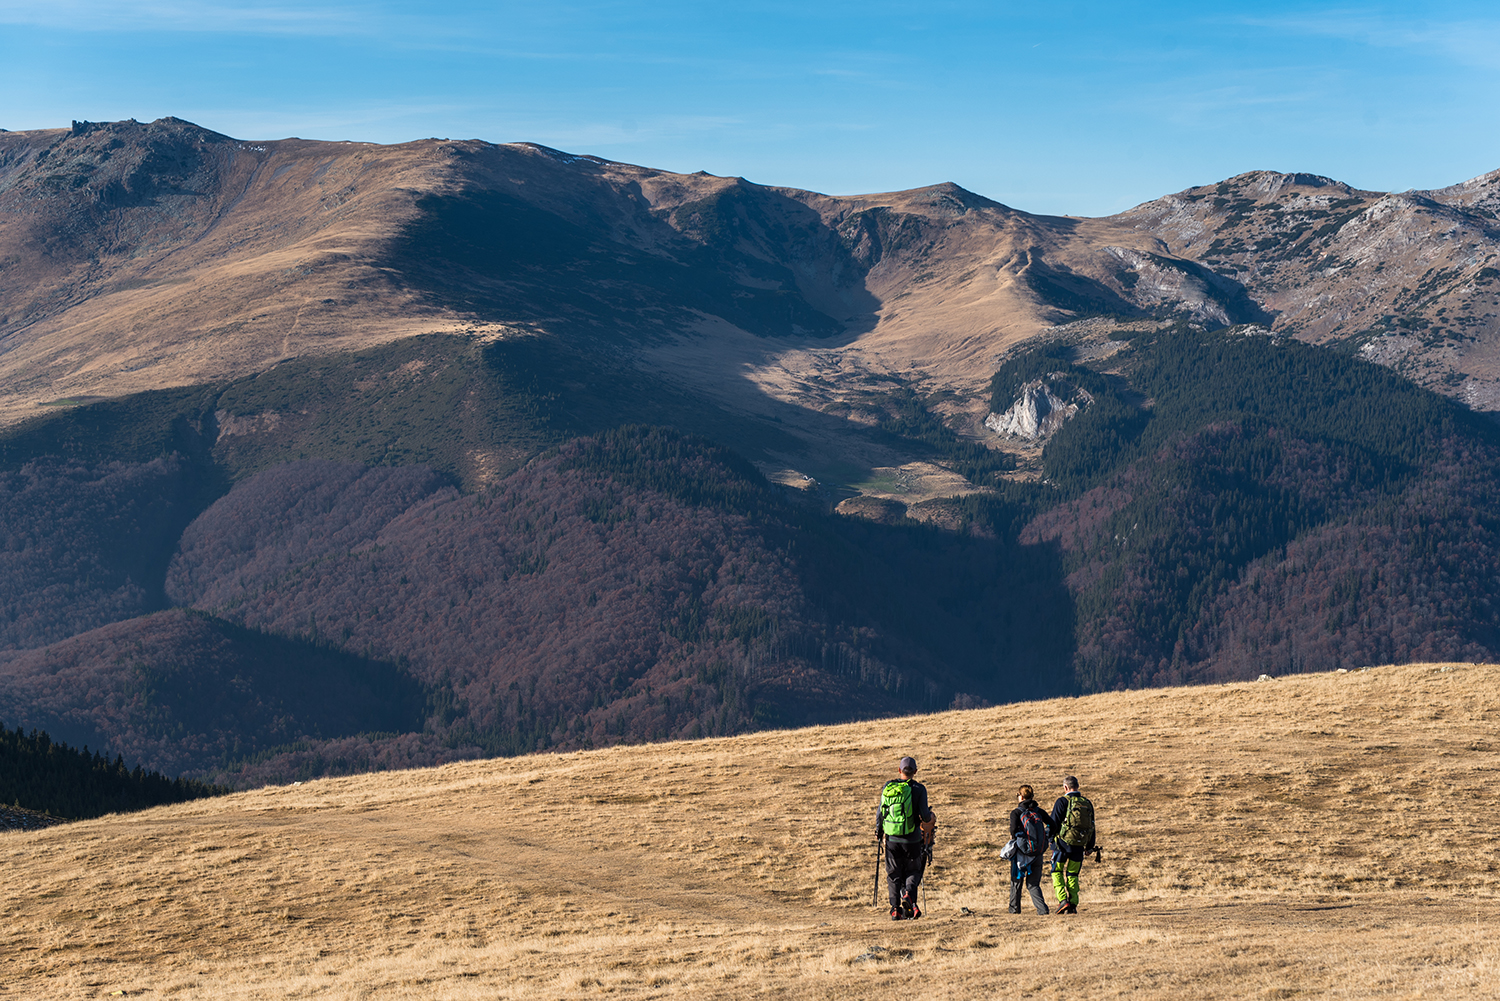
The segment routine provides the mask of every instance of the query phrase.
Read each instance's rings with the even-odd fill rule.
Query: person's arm
[[[913,805],[915,813],[919,821],[929,823],[935,821],[935,816],[930,809],[927,791],[924,785],[917,783],[913,783]]]
[[[1010,835],[1013,837],[1021,832],[1021,809],[1019,806],[1012,810],[1010,816],[1009,821]]]
[[[913,783],[913,808],[918,821],[918,827],[924,843],[929,846],[933,843],[935,836],[936,817],[929,805],[925,784]]]

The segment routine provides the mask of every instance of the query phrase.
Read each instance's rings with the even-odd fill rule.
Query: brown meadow
[[[1208,687],[1148,690],[730,738],[462,763],[435,769],[316,781],[0,837],[5,885],[0,891],[0,997],[330,998],[856,998],[918,991],[925,997],[1399,998],[1500,996],[1500,843],[1493,832],[1500,665],[1408,665]],[[1098,810],[1103,863],[1085,865],[1082,910],[1075,918],[1006,914],[1005,822],[1018,782],[1031,782],[1047,804],[1066,773],[1076,773]],[[923,920],[893,924],[873,902],[875,794],[902,753],[916,754],[941,824]]]

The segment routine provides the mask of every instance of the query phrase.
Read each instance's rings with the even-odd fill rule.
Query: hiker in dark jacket
[[[877,813],[877,832],[883,836],[885,844],[885,864],[892,920],[920,918],[922,912],[918,904],[918,890],[925,868],[927,846],[931,844],[935,833],[935,814],[930,810],[925,786],[913,780],[918,767],[915,759],[908,756],[901,759],[898,766],[898,777],[885,785]]]
[[[1069,775],[1063,781],[1063,794],[1055,803],[1051,813],[1052,829],[1054,833],[1052,864],[1052,880],[1058,906],[1055,914],[1076,914],[1079,900],[1079,877],[1084,856],[1096,848],[1093,804],[1079,793],[1078,779]]]
[[[1028,890],[1038,914],[1046,916],[1049,912],[1040,884],[1043,857],[1047,844],[1056,832],[1051,819],[1036,803],[1033,787],[1023,784],[1018,791],[1018,806],[1010,813],[1010,833],[1012,840],[1025,834],[1023,816],[1033,811],[1039,818],[1046,836],[1042,844],[1038,846],[1034,855],[1025,855],[1018,852],[1010,858],[1011,880],[1009,902],[1009,913],[1020,913],[1023,883]]]

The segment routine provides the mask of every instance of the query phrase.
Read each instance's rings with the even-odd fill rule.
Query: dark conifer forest
[[[1056,543],[1062,552],[1078,619],[1072,665],[1082,690],[1214,680],[1408,660],[1493,656],[1500,622],[1500,557],[1493,506],[1500,456],[1492,423],[1379,367],[1294,341],[1234,333],[1168,333],[1133,345],[1109,379],[1038,352],[1018,359],[995,376],[996,393],[1042,369],[1063,372],[1092,389],[1096,400],[1047,444],[1043,459],[1050,483],[1029,498],[1039,513],[1019,534],[1024,543]]]
[[[168,778],[156,772],[128,768],[118,754],[113,761],[101,755],[53,741],[46,732],[10,730],[0,724],[0,804],[22,807],[62,819],[86,819],[116,812],[125,812],[215,795],[227,790],[191,780]]]
[[[252,379],[118,400],[42,417],[0,434],[0,719],[100,750],[54,803],[68,817],[118,807],[91,775],[141,768],[235,786],[494,755],[723,734],[1145,685],[1226,680],[1426,658],[1500,657],[1500,443],[1490,422],[1353,356],[1237,328],[1212,333],[1179,327],[1137,336],[1107,360],[1078,363],[1064,344],[1012,355],[994,377],[992,409],[1003,411],[1032,379],[1066,380],[1091,399],[1044,447],[1040,477],[1015,477],[1012,457],[956,436],[914,386],[879,396],[871,432],[986,489],[924,506],[935,519],[882,524],[832,513],[830,498],[769,483],[753,463],[789,446],[785,428],[740,419],[657,378],[562,342],[425,337],[349,356],[290,362]],[[50,812],[34,782],[5,800]]]

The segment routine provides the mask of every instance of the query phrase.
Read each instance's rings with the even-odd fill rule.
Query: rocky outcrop
[[[1192,189],[1136,207],[1113,218],[1161,241],[1157,253],[1104,248],[1123,265],[1119,277],[1140,307],[1216,322],[1220,311],[1233,322],[1253,322],[1312,343],[1355,341],[1366,359],[1389,366],[1422,385],[1482,407],[1484,399],[1460,388],[1474,382],[1492,386],[1500,380],[1500,170],[1440,190],[1391,193],[1358,190],[1323,177],[1260,171]]]
[[[903,523],[907,517],[907,505],[896,500],[866,496],[858,496],[845,499],[836,506],[837,513],[847,516],[864,518],[879,524],[891,525]]]
[[[1002,414],[991,413],[984,422],[986,427],[1005,437],[1014,437],[1034,442],[1047,439],[1083,407],[1093,402],[1093,395],[1062,378],[1060,373],[1054,373],[1044,378],[1037,379],[1022,385],[1015,403]]]

